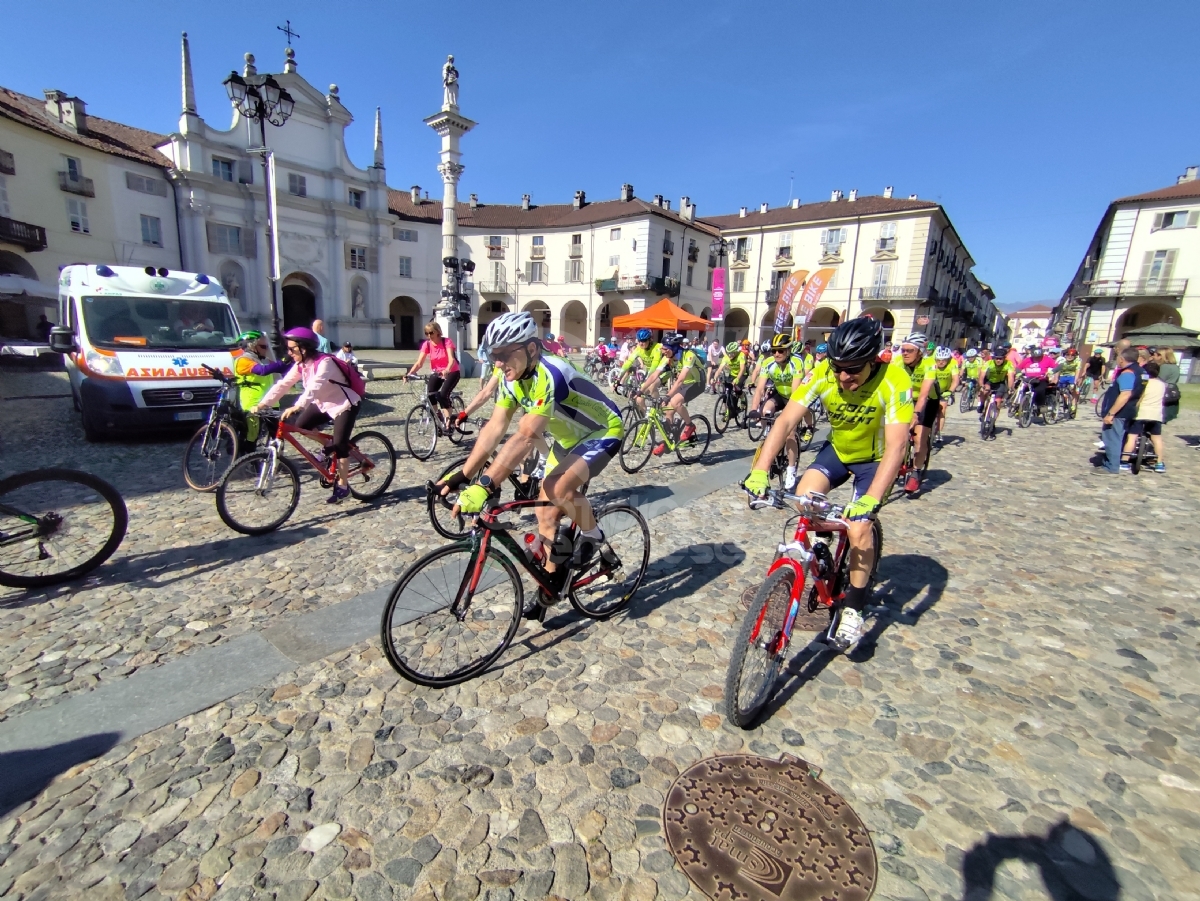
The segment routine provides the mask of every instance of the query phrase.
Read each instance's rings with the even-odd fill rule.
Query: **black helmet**
[[[860,317],[844,322],[834,330],[827,341],[829,358],[834,364],[851,365],[875,360],[883,349],[884,338],[882,325],[879,321],[869,317]]]

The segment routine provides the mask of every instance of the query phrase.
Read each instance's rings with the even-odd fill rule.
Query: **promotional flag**
[[[797,270],[792,272],[786,280],[781,284],[777,301],[776,313],[774,330],[776,334],[783,332],[785,328],[787,316],[792,306],[792,301],[800,292],[808,275],[808,270]]]
[[[721,321],[723,317],[725,301],[726,273],[725,268],[718,268],[713,271],[712,288],[712,321]]]
[[[817,271],[809,277],[805,286],[796,301],[793,312],[793,316],[809,316],[815,309],[829,281],[836,272],[834,268],[825,268]]]

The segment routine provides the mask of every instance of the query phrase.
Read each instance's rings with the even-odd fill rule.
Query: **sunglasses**
[[[296,345],[288,345],[286,350],[290,353],[301,353],[301,348]]]
[[[870,361],[868,361],[855,366],[844,366],[831,362],[831,367],[835,373],[841,373],[853,375],[860,374],[868,366]]]

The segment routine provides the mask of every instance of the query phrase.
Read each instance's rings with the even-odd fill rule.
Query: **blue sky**
[[[1006,306],[1059,298],[1110,199],[1171,184],[1185,166],[1200,163],[1195,2],[880,2],[802,3],[509,2],[261,3],[223,7],[190,3],[59,0],[50,18],[40,4],[5,3],[5,52],[0,58],[0,84],[35,96],[50,86],[81,96],[94,114],[165,133],[175,128],[179,107],[179,32],[190,34],[200,114],[223,127],[229,114],[221,80],[251,50],[263,72],[281,70],[285,41],[275,27],[291,18],[300,72],[319,88],[336,81],[356,120],[346,133],[352,159],[369,165],[373,110],[383,108],[389,182],[399,189],[417,183],[439,192],[435,135],[420,121],[440,105],[440,65],[451,51],[461,71],[461,110],[481,125],[464,139],[462,196],[475,191],[484,202],[568,202],[579,188],[593,198],[613,198],[626,180],[642,195],[691,196],[702,217],[761,203],[784,204],[791,193],[805,201],[826,199],[834,188],[879,194],[885,185],[943,203],[976,260],[976,272]]]

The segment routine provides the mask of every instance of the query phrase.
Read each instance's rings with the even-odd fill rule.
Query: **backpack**
[[[1163,402],[1165,406],[1172,406],[1180,403],[1181,397],[1181,393],[1177,384],[1168,382],[1165,389]]]
[[[338,384],[357,394],[360,399],[365,397],[366,387],[364,379],[356,367],[348,362],[342,360],[331,354],[325,354],[324,356],[332,360],[338,367],[346,381]]]

